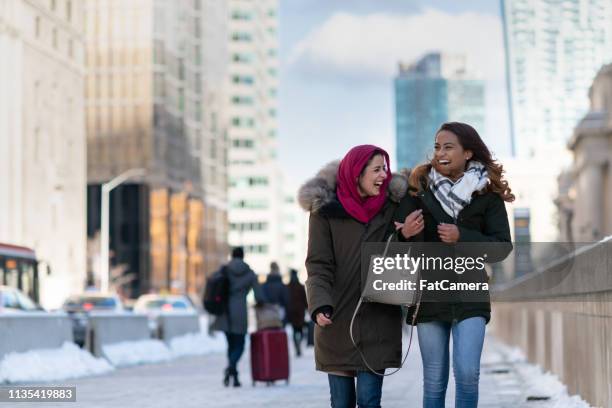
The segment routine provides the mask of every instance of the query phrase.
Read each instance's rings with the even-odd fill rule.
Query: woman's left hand
[[[455,243],[459,240],[460,236],[459,230],[455,224],[447,224],[443,223],[439,224],[437,228],[439,236],[442,242],[449,243]]]

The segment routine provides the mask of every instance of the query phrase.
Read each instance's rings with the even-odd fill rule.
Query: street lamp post
[[[129,179],[135,177],[145,176],[145,169],[139,168],[135,168],[126,171],[106,183],[103,183],[101,189],[101,217],[100,256],[100,290],[103,292],[108,292],[110,280],[109,261],[109,209],[110,193],[113,189]]]

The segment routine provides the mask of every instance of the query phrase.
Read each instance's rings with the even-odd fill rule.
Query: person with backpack
[[[241,386],[238,376],[237,365],[244,351],[245,341],[248,325],[246,298],[250,290],[254,291],[255,298],[258,303],[264,303],[265,299],[255,273],[244,260],[244,251],[242,247],[237,247],[232,249],[232,259],[217,273],[226,275],[228,283],[228,293],[226,305],[222,313],[218,314],[210,329],[224,332],[228,343],[228,366],[224,372],[223,385],[228,386],[233,379],[233,387]]]

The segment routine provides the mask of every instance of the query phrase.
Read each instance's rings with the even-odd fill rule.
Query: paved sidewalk
[[[247,345],[247,351],[241,360],[240,371],[243,388],[226,388],[221,385],[222,372],[226,362],[224,355],[219,353],[196,357],[185,358],[168,363],[120,369],[109,375],[82,379],[63,383],[77,386],[77,403],[43,404],[20,403],[18,408],[37,407],[80,407],[97,408],[128,407],[133,408],[174,407],[247,407],[251,408],[299,406],[304,408],[329,406],[327,375],[314,371],[313,348],[307,349],[304,356],[298,359],[292,356],[290,385],[282,382],[270,387],[260,384],[255,387],[251,386],[250,371],[250,358]],[[480,407],[560,407],[546,402],[526,402],[526,384],[512,364],[507,362],[502,347],[497,346],[494,340],[487,337],[481,372]],[[382,406],[387,407],[420,407],[422,395],[421,361],[415,334],[413,348],[403,369],[395,375],[384,379]],[[454,387],[452,373],[447,396],[447,407],[453,407]]]

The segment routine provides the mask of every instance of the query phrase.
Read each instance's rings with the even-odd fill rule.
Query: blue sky
[[[466,53],[473,69],[487,84],[487,127],[479,132],[496,154],[501,157],[508,152],[508,130],[503,58],[503,43],[498,0],[428,0],[280,0],[279,23],[280,57],[279,128],[279,157],[281,165],[289,178],[298,184],[311,176],[328,161],[341,157],[352,146],[365,143],[377,144],[389,151],[394,169],[395,123],[393,81],[398,61],[411,62],[427,51],[439,50],[456,53]]]

